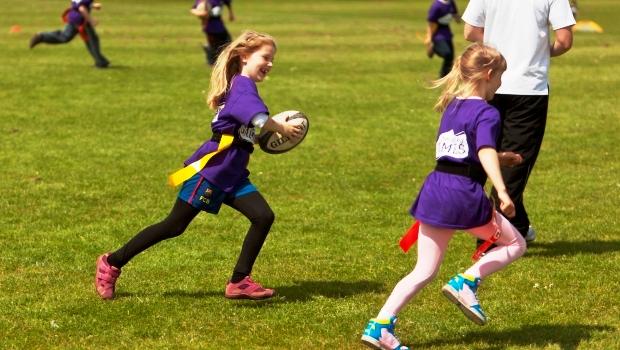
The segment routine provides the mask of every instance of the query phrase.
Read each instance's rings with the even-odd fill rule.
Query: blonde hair
[[[480,43],[476,43],[467,47],[461,56],[456,58],[451,71],[447,75],[442,78],[432,82],[431,88],[436,88],[445,86],[435,105],[434,109],[439,112],[443,112],[449,103],[457,96],[469,96],[481,80],[485,79],[489,71],[492,70],[493,74],[501,74],[506,70],[507,64],[505,58],[495,49]]]
[[[220,104],[222,99],[230,89],[230,85],[233,77],[241,72],[242,68],[241,56],[245,55],[249,55],[258,50],[264,45],[271,45],[276,49],[276,44],[274,38],[269,35],[252,31],[245,31],[222,51],[216,62],[211,75],[210,84],[210,88],[207,97],[207,103],[211,109],[216,109]]]

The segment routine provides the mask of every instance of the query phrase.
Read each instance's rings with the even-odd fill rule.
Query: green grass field
[[[238,0],[234,3],[237,21],[227,24],[233,36],[248,28],[270,33],[278,39],[279,49],[270,77],[258,87],[271,112],[299,108],[311,117],[311,133],[299,148],[281,156],[255,151],[250,165],[251,177],[276,212],[276,221],[255,267],[254,278],[280,292],[276,299],[264,302],[228,301],[222,295],[249,223],[241,215],[226,207],[218,216],[201,214],[183,236],[156,246],[127,264],[118,283],[118,299],[106,303],[96,296],[93,285],[95,258],[103,252],[117,249],[137,232],[167,215],[177,193],[166,185],[166,178],[208,135],[212,114],[203,102],[209,75],[200,45],[204,39],[198,23],[188,12],[191,1],[105,1],[103,12],[95,13],[103,51],[113,64],[108,70],[97,70],[79,38],[66,45],[28,48],[29,37],[38,31],[61,28],[59,15],[68,0],[37,0],[26,2],[0,1],[0,349],[362,349],[359,338],[368,319],[374,317],[396,282],[413,268],[416,253],[402,254],[396,243],[411,221],[407,209],[434,163],[434,139],[439,118],[431,109],[438,92],[424,88],[439,70],[439,59],[427,60],[416,32],[424,32],[427,1]],[[574,48],[566,55],[552,60],[550,109],[545,141],[525,196],[539,238],[522,259],[485,281],[479,295],[491,322],[482,329],[467,320],[439,292],[447,278],[469,265],[475,242],[463,233],[453,239],[438,278],[419,294],[400,315],[398,335],[416,349],[620,349],[620,210],[619,114],[617,105],[620,82],[620,3],[615,0],[580,1],[582,18],[594,19],[606,29],[604,34],[576,33]],[[465,47],[461,25],[452,25],[457,51]],[[8,34],[12,25],[21,25],[21,33]]]

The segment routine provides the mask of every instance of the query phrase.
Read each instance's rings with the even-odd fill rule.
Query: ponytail
[[[502,55],[494,48],[478,43],[474,43],[466,48],[463,54],[456,58],[451,71],[444,77],[431,82],[431,88],[436,88],[445,86],[433,109],[439,112],[443,112],[450,102],[455,98],[459,96],[470,96],[482,79],[484,79],[489,70],[498,73],[505,71],[507,66],[506,61]]]
[[[434,110],[441,113],[454,98],[462,93],[463,78],[460,69],[461,56],[458,56],[454,62],[451,71],[445,76],[431,83],[431,88],[436,88],[444,86],[443,90],[434,106]]]

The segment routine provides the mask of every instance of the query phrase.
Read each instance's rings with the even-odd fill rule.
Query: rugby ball
[[[277,154],[286,152],[292,149],[302,142],[308,132],[309,126],[309,119],[301,112],[292,110],[290,111],[285,111],[277,114],[272,117],[275,120],[279,122],[284,122],[302,126],[302,137],[295,139],[291,139],[276,132],[263,130],[257,137],[260,148],[264,151],[271,154]]]

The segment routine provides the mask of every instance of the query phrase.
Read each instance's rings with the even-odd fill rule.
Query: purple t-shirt
[[[220,33],[227,32],[223,21],[221,15],[217,16],[213,16],[209,15],[208,20],[202,30],[206,33]],[[218,7],[222,7],[226,5],[230,6],[232,0],[206,0],[210,8]],[[203,0],[195,0],[194,4],[192,8],[196,8]]]
[[[427,21],[437,23],[438,27],[432,38],[433,41],[444,40],[452,40],[453,35],[450,29],[449,24],[453,17],[457,12],[457,8],[454,0],[434,0],[428,12]]]
[[[79,26],[84,22],[84,18],[79,11],[79,7],[84,6],[86,7],[89,13],[90,13],[93,1],[94,0],[72,0],[71,9],[68,13],[68,22],[75,25]]]
[[[247,77],[238,75],[233,77],[230,90],[217,112],[211,124],[212,131],[224,134],[230,134],[247,141],[253,143],[255,134],[251,119],[259,113],[269,114],[268,109],[259,96],[255,82]],[[247,167],[250,155],[248,151],[236,145],[232,145],[229,149],[211,158],[207,165],[200,173],[206,179],[224,191],[229,192],[250,175]],[[185,166],[199,159],[206,154],[216,150],[218,146],[217,142],[206,140],[192,156],[185,161]]]
[[[493,209],[492,205],[485,193],[483,186],[468,177],[440,172],[434,170],[427,177],[410,211],[417,220],[433,226],[457,229],[465,229],[480,226],[489,222]],[[501,122],[498,110],[481,99],[455,99],[447,107],[442,117],[438,133],[436,145],[436,159],[458,163],[471,164],[481,164],[477,154],[482,147],[496,148]]]

